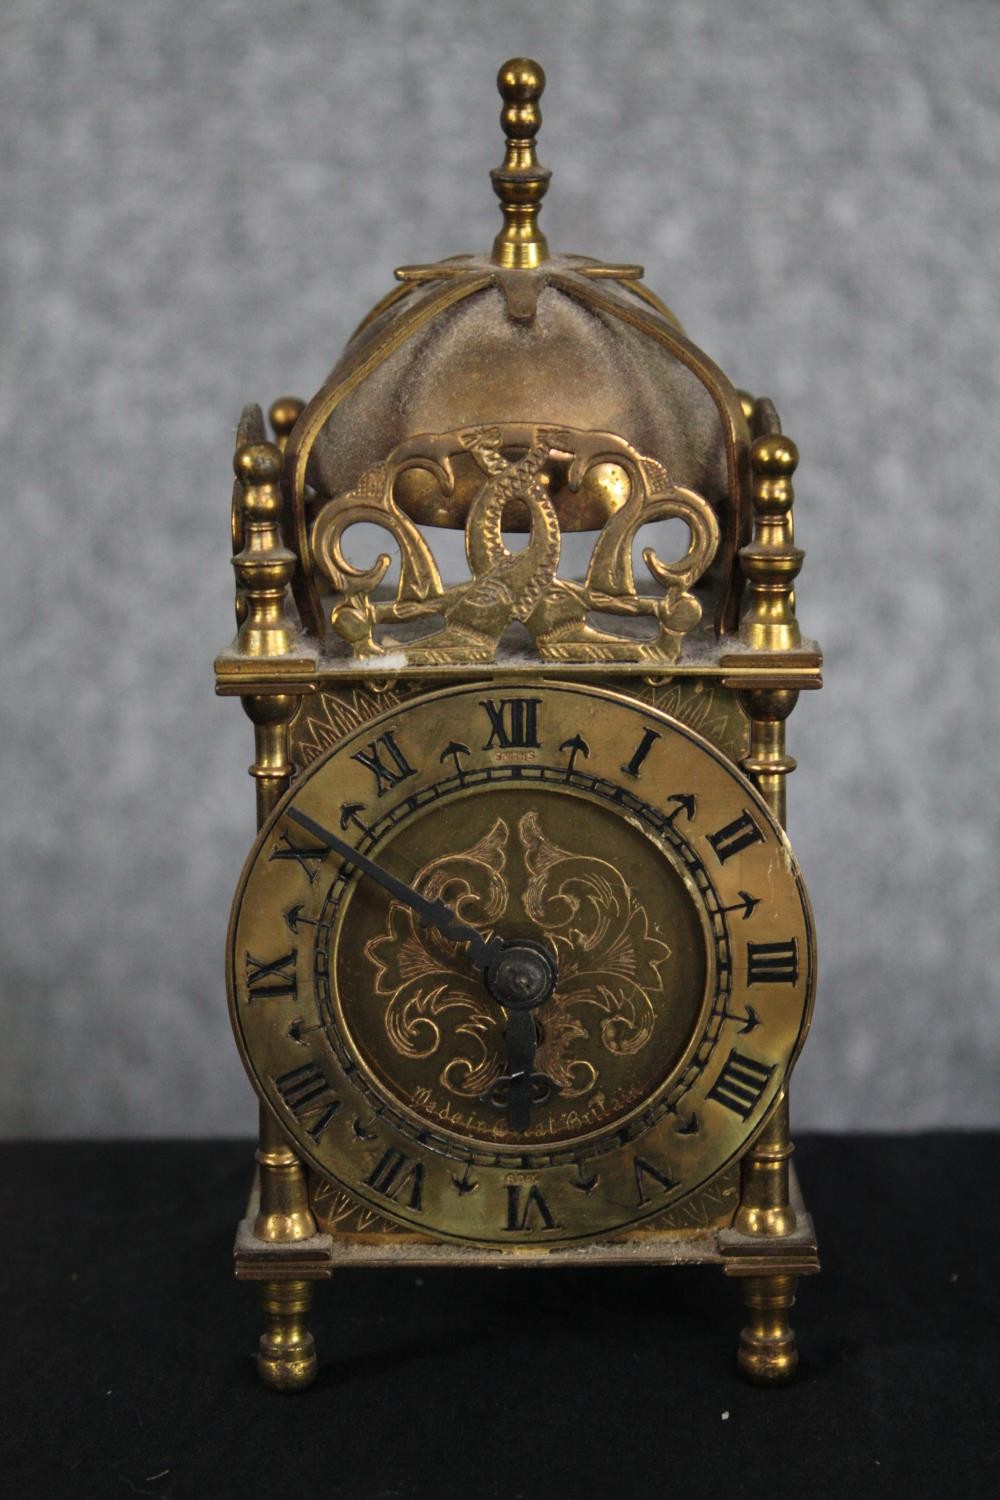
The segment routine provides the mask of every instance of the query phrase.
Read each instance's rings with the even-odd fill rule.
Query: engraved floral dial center
[[[532,1147],[556,1148],[579,1132],[584,1114],[591,1129],[613,1129],[657,1091],[690,1042],[708,982],[706,936],[693,895],[666,852],[621,816],[612,785],[604,795],[567,785],[562,767],[535,780],[519,764],[490,764],[484,790],[455,774],[416,810],[372,826],[373,850],[386,866],[409,871],[414,890],[437,910],[450,909],[449,934],[460,924],[479,933],[485,958],[477,964],[468,942],[446,938],[405,902],[382,898],[368,881],[333,887],[320,913],[317,937],[339,1036],[396,1100],[419,1117],[424,1131],[455,1130],[495,1147],[513,1147],[530,1130]],[[373,996],[369,1006],[350,1003],[364,985]],[[527,1116],[517,1102],[521,1094],[531,1103]]]

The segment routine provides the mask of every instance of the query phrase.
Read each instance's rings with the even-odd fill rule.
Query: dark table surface
[[[801,1284],[795,1318],[802,1358],[800,1378],[789,1388],[759,1391],[738,1376],[733,1352],[742,1319],[737,1287],[714,1269],[543,1271],[345,1271],[319,1290],[313,1322],[322,1367],[314,1388],[299,1395],[279,1395],[258,1386],[252,1361],[260,1325],[253,1289],[231,1281],[231,1243],[251,1174],[251,1147],[244,1143],[13,1144],[3,1147],[4,1223],[0,1473],[9,1496],[256,1496],[406,1500],[679,1497],[919,1495],[1000,1496],[999,1136],[939,1134],[907,1137],[804,1137],[797,1143],[800,1178],[819,1233],[824,1273]]]

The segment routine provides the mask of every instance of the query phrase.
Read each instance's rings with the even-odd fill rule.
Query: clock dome
[[[484,481],[483,442],[495,452],[494,467],[511,474],[547,433],[549,457],[536,476],[560,532],[598,531],[630,502],[640,468],[645,480],[682,489],[705,502],[718,526],[710,561],[693,583],[706,621],[719,633],[735,628],[741,582],[737,554],[753,529],[748,467],[751,404],[688,338],[669,309],[642,282],[642,267],[550,253],[537,219],[550,176],[534,152],[545,75],[537,63],[516,58],[498,73],[506,147],[505,161],[490,174],[504,220],[491,252],[397,269],[397,285],[362,321],[327,380],[296,421],[286,444],[283,479],[290,539],[301,562],[295,592],[306,625],[322,633],[324,581],[342,582],[336,563],[318,556],[316,522],[331,501],[366,505],[379,485],[391,486],[383,502],[426,534],[436,528],[465,528]],[[515,483],[501,515],[503,533],[536,533],[539,521]]]

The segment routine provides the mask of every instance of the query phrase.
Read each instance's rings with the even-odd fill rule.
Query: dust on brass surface
[[[425,690],[418,679],[409,678],[405,680],[356,684],[326,688],[305,697],[291,725],[290,738],[291,754],[297,766],[306,767],[369,721],[394,708]]]

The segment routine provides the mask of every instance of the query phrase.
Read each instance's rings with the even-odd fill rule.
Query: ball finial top
[[[538,102],[545,87],[545,74],[541,65],[529,58],[514,58],[502,65],[497,74],[497,88],[505,104],[501,114],[501,123],[507,137],[533,139],[542,121]]]
[[[237,449],[233,461],[235,475],[248,487],[257,487],[277,484],[280,478],[281,466],[281,456],[277,447],[267,441],[242,445]]]
[[[237,448],[233,459],[234,472],[243,486],[242,511],[245,521],[251,524],[275,521],[280,514],[281,499],[278,487],[281,473],[281,453],[276,445],[263,441],[243,445]]]
[[[548,258],[548,247],[536,220],[551,174],[537,162],[534,140],[543,119],[538,102],[545,86],[545,74],[540,64],[530,59],[514,58],[505,63],[498,72],[497,83],[503,102],[500,118],[505,135],[507,148],[504,162],[490,175],[504,215],[504,226],[494,242],[493,261],[510,269],[532,269]]]
[[[754,471],[773,479],[790,479],[798,465],[799,457],[796,445],[787,435],[780,433],[763,435],[755,440],[751,449],[751,461]]]

